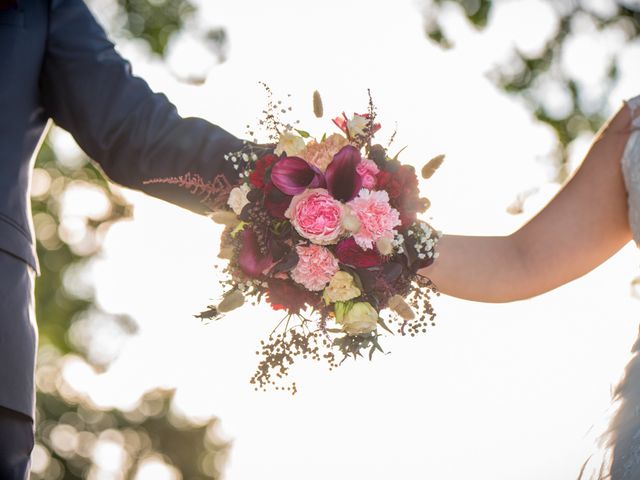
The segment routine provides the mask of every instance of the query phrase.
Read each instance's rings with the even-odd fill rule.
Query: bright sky
[[[346,365],[335,373],[313,363],[296,369],[299,394],[256,393],[247,384],[257,360],[253,351],[280,317],[265,307],[241,309],[216,324],[202,325],[191,317],[219,294],[214,270],[220,230],[208,220],[140,194],[129,193],[135,208],[134,219],[111,228],[102,257],[91,270],[100,305],[108,311],[131,314],[141,326],[139,334],[128,341],[111,369],[99,377],[77,364],[70,366],[69,377],[102,404],[127,407],[147,389],[160,385],[177,387],[177,407],[191,416],[220,416],[223,436],[234,441],[225,479],[325,480],[364,479],[573,479],[591,450],[590,426],[602,421],[609,404],[610,390],[621,373],[638,328],[640,304],[630,296],[630,282],[637,273],[638,256],[632,244],[587,277],[538,298],[506,305],[487,305],[442,297],[436,300],[438,326],[421,338],[386,338],[384,343],[392,355]],[[241,136],[259,117],[266,99],[257,82],[263,79],[282,98],[288,93],[304,128],[318,135],[332,128],[327,117],[322,123],[311,116],[311,92],[320,89],[327,116],[366,109],[366,89],[371,87],[384,127],[378,137],[385,142],[398,122],[397,147],[408,145],[401,159],[417,166],[438,153],[447,153],[445,165],[422,189],[431,198],[433,223],[447,233],[507,234],[531,216],[557,189],[548,182],[550,168],[544,161],[554,144],[550,131],[536,124],[522,104],[498,92],[484,74],[494,63],[507,58],[512,45],[534,52],[553,28],[555,17],[546,2],[532,0],[505,2],[499,5],[488,31],[480,35],[451,15],[446,23],[461,47],[444,53],[425,41],[418,1],[301,1],[200,1],[204,24],[225,26],[230,39],[229,61],[212,69],[204,86],[180,84],[162,63],[152,62],[133,46],[122,50],[133,61],[134,71],[171,98],[183,115],[201,116]],[[584,35],[575,37],[564,67],[580,75],[586,86],[597,84],[599,59],[612,49],[623,50],[622,81],[611,97],[610,108],[638,92],[640,48],[613,37],[596,41],[586,25]],[[197,74],[210,59],[184,42],[171,59],[173,70]],[[505,212],[518,193],[532,187],[542,187],[519,217]],[[562,110],[563,92],[549,89],[548,97]],[[576,145],[575,158],[580,158],[587,145]],[[601,9],[609,3],[594,1]]]

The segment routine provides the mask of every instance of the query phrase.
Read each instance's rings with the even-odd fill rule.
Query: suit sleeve
[[[196,118],[181,118],[174,107],[163,94],[152,92],[146,82],[132,75],[129,63],[120,56],[82,0],[51,0],[48,39],[41,77],[42,102],[48,115],[60,126],[70,132],[84,151],[101,166],[108,177],[121,185],[140,190],[200,213],[205,209],[197,199],[184,189],[167,185],[143,185],[143,181],[154,178],[179,176],[188,172],[200,174],[205,180],[212,180],[220,173],[233,183],[238,176],[232,165],[223,158],[225,153],[239,150],[244,143],[225,130],[204,120]]]

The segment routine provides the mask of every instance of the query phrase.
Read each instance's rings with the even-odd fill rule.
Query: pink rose
[[[394,228],[400,225],[400,216],[398,211],[390,206],[388,193],[384,190],[380,191],[373,191],[362,189],[357,197],[347,204],[360,222],[360,229],[352,235],[357,244],[365,250],[373,248],[375,242],[382,238],[386,238],[390,240],[394,238]]]
[[[333,159],[334,155],[339,152],[342,148],[348,144],[348,140],[340,134],[332,134],[323,141],[319,143],[314,140],[311,140],[300,154],[303,159],[320,170],[324,172]]]
[[[300,235],[314,243],[322,245],[336,243],[343,232],[342,221],[344,209],[343,205],[331,196],[325,188],[306,189],[303,193],[293,197],[289,206],[285,212],[285,215]]]
[[[369,159],[362,159],[356,168],[356,172],[361,176],[362,180],[362,187],[368,189],[373,189],[376,185],[376,176],[380,171],[378,167],[375,162]]]
[[[297,245],[296,249],[299,259],[297,265],[290,273],[293,280],[311,291],[319,291],[325,288],[333,276],[339,269],[338,261],[327,248],[319,245],[311,244],[307,246]]]

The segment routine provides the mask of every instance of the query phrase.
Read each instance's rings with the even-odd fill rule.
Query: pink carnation
[[[393,239],[394,235],[394,228],[400,225],[400,216],[398,211],[390,206],[388,193],[385,191],[374,191],[362,189],[357,197],[347,204],[360,221],[360,228],[353,236],[357,244],[364,249],[371,249],[377,240],[384,238]]]
[[[303,193],[294,196],[285,214],[299,234],[303,237],[317,244],[323,245],[335,243],[343,233],[342,220],[344,207],[340,202],[332,197],[325,188],[306,189]]]
[[[307,246],[296,246],[296,251],[299,258],[297,265],[290,273],[294,281],[301,284],[310,291],[320,291],[327,285],[333,276],[339,270],[338,261],[327,248],[319,245],[311,244]]]
[[[319,143],[314,140],[311,140],[300,154],[301,157],[311,165],[315,166],[323,172],[324,172],[333,159],[334,155],[339,152],[342,148],[348,144],[348,140],[339,134],[332,134],[323,141]]]
[[[373,189],[376,185],[376,176],[380,171],[378,167],[375,162],[369,159],[362,159],[356,168],[356,172],[359,174],[362,179],[362,187],[368,189]]]

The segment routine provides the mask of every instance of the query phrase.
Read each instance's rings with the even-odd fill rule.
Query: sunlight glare
[[[587,432],[609,406],[609,386],[617,380],[637,330],[638,303],[629,296],[629,282],[637,273],[638,255],[631,244],[592,273],[571,284],[537,298],[505,305],[480,304],[441,297],[435,300],[439,324],[421,339],[388,338],[389,355],[350,363],[333,373],[316,364],[300,364],[295,372],[301,388],[295,398],[275,392],[255,393],[247,382],[257,361],[254,349],[280,317],[265,306],[247,307],[207,326],[192,317],[221,295],[220,274],[214,270],[221,229],[206,219],[138,193],[124,191],[135,207],[133,220],[117,223],[106,233],[104,250],[91,268],[99,305],[108,311],[132,315],[140,327],[105,374],[96,375],[80,364],[64,367],[69,384],[84,388],[97,406],[133,409],[143,394],[159,386],[176,389],[174,411],[193,420],[219,415],[222,437],[233,442],[225,478],[236,480],[263,478],[322,480],[327,478],[482,479],[519,480],[574,478],[591,445]],[[425,217],[447,233],[504,235],[512,232],[540,209],[560,188],[548,178],[555,145],[554,131],[537,123],[527,106],[497,89],[486,76],[492,65],[512,55],[513,47],[534,54],[558,28],[557,15],[546,1],[526,0],[498,4],[486,32],[479,33],[467,25],[458,32],[460,46],[445,54],[425,40],[415,1],[330,1],[300,6],[300,2],[200,2],[204,17],[227,28],[231,49],[228,62],[214,68],[202,87],[177,82],[166,67],[132,45],[121,48],[133,61],[134,70],[175,102],[181,114],[201,116],[242,137],[247,123],[255,124],[266,101],[258,80],[265,80],[281,98],[291,93],[295,114],[318,136],[331,128],[330,117],[366,108],[366,88],[371,87],[383,126],[380,136],[385,142],[398,124],[395,148],[409,146],[400,159],[418,167],[438,153],[447,154],[439,173],[420,187],[433,203]],[[622,80],[610,96],[610,111],[624,98],[638,93],[640,49],[610,36],[579,33],[568,44],[562,63],[567,72],[594,86],[605,72],[610,53],[620,50]],[[161,459],[148,459],[136,479],[173,480],[178,474]],[[567,94],[552,82],[541,84],[539,94],[549,98],[549,110],[560,118],[568,106]],[[126,461],[119,443],[101,441],[97,460],[119,464]],[[324,95],[326,117],[321,121],[312,118],[310,93],[317,88]],[[505,212],[519,193],[536,188],[519,216]],[[571,166],[577,165],[589,141],[585,136],[571,146]],[[176,70],[199,63],[196,57],[174,60]],[[50,226],[45,218],[35,218],[42,236]]]

